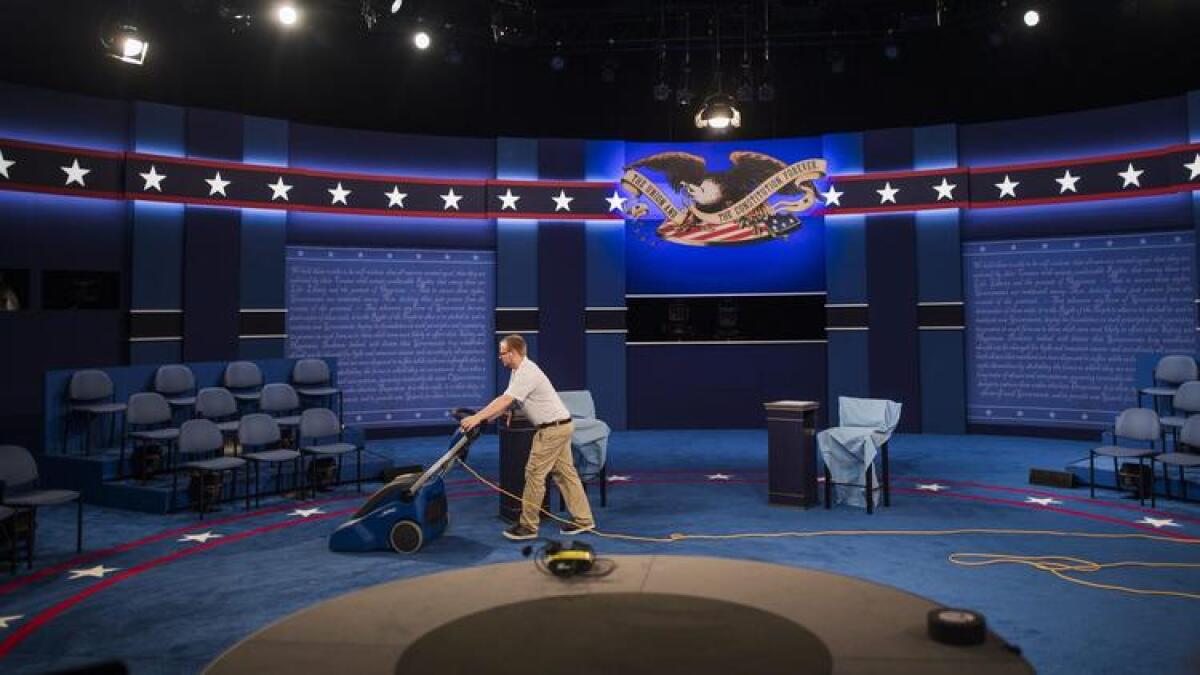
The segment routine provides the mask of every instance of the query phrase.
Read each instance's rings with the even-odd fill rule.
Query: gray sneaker
[[[516,541],[537,539],[538,533],[518,523],[503,531],[503,536],[508,539]]]

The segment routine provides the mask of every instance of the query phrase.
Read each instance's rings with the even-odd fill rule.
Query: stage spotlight
[[[432,42],[431,36],[426,31],[422,30],[413,34],[413,43],[416,48],[420,50],[426,50],[431,46]]]
[[[221,0],[218,4],[217,11],[220,18],[230,26],[231,32],[237,33],[248,29],[253,25],[255,18],[255,7],[247,0]]]
[[[390,6],[390,13],[394,14],[398,13],[401,8],[403,4],[403,0],[393,0]]]
[[[654,100],[661,102],[668,100],[671,94],[671,88],[665,81],[659,81],[652,89]]]
[[[128,21],[118,21],[102,40],[103,44],[111,57],[123,62],[135,65],[143,65],[149,49],[149,42],[145,36],[141,34],[137,27]]]
[[[565,57],[559,54],[555,54],[550,58],[549,63],[550,68],[555,72],[560,72],[564,70],[566,66],[566,61]]]
[[[897,45],[893,43],[889,43],[884,48],[883,53],[886,58],[893,61],[899,58],[899,49]]]
[[[685,107],[690,105],[694,95],[690,89],[685,86],[677,90],[676,95],[676,99],[678,104]]]
[[[771,82],[767,81],[760,84],[758,88],[758,100],[761,102],[772,102],[775,98],[775,88]]]
[[[1029,27],[1036,27],[1040,22],[1040,15],[1038,11],[1030,9],[1024,13],[1023,18],[1025,25]]]
[[[695,125],[699,128],[710,128],[721,133],[731,127],[741,127],[741,114],[737,109],[732,98],[724,94],[717,94],[707,98],[695,118]]]
[[[276,11],[276,16],[279,22],[285,26],[291,27],[297,23],[299,18],[299,13],[295,6],[288,4],[283,4],[278,7]]]

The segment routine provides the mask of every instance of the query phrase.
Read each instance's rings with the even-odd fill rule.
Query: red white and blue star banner
[[[0,189],[93,197],[240,207],[410,217],[495,218],[562,220],[622,219],[635,216],[633,200],[618,188],[619,176],[612,182],[539,180],[533,181],[447,179],[358,174],[94,150],[0,139]],[[992,167],[968,167],[821,177],[824,162],[802,158],[777,161],[776,173],[797,165],[811,170],[802,175],[768,178],[792,187],[811,214],[853,214],[951,208],[994,208],[1156,195],[1200,189],[1200,143],[1131,153]],[[698,175],[692,202],[704,198],[703,176]],[[629,166],[656,169],[642,160]],[[742,161],[764,161],[750,152]],[[658,173],[684,170],[674,165]],[[679,159],[658,156],[659,163]]]

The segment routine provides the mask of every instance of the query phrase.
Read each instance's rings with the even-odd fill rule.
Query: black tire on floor
[[[390,532],[389,539],[393,550],[399,553],[413,553],[419,550],[423,543],[423,534],[420,527],[414,522],[409,520],[402,520],[394,525]]]

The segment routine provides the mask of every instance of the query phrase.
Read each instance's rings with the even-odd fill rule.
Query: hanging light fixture
[[[709,128],[722,133],[730,127],[736,128],[741,126],[741,115],[732,96],[725,94],[722,89],[721,82],[721,57],[720,18],[718,13],[716,20],[716,46],[715,67],[716,91],[705,99],[694,119],[695,124],[699,129]]]

